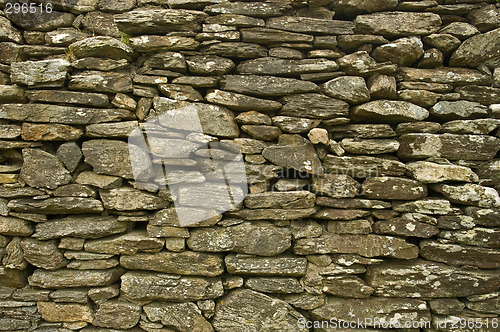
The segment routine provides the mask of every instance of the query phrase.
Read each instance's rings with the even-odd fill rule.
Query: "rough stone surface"
[[[408,102],[400,101],[381,100],[379,101],[373,101],[356,107],[353,111],[353,115],[356,120],[365,122],[368,121],[395,123],[409,121],[420,121],[425,119],[429,116],[429,112],[423,108]]]
[[[356,25],[356,32],[365,33],[379,34],[385,37],[398,37],[412,34],[413,35],[427,35],[436,32],[439,28],[441,24],[441,20],[438,15],[431,13],[394,12],[389,12],[385,13],[377,13],[366,15],[361,15],[357,17],[355,21]]]
[[[71,181],[71,175],[64,167],[61,161],[55,156],[39,149],[23,149],[23,156],[24,162],[21,171],[21,177],[30,185],[34,187],[44,187],[54,189],[58,186],[66,184]],[[44,172],[39,170],[47,170]]]

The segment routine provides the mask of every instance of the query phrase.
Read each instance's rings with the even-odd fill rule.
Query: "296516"
[[[30,3],[6,3],[5,10],[6,14],[26,14],[31,13],[33,14],[39,12],[44,13],[50,13],[54,10],[51,3],[44,4]]]

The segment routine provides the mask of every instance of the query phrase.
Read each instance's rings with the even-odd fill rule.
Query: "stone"
[[[391,137],[396,136],[396,134],[389,124],[348,124],[346,125],[342,125],[332,126],[329,131],[333,138],[337,139],[348,138],[376,138]]]
[[[236,14],[221,14],[214,16],[210,16],[206,18],[205,22],[208,24],[213,24],[226,25],[238,27],[254,27],[258,26],[263,27],[265,24],[264,20],[262,19],[246,16],[245,17],[246,12],[242,15]]]
[[[396,236],[407,236],[423,238],[429,238],[439,233],[439,229],[437,227],[421,222],[408,220],[404,218],[394,218],[391,219],[379,221],[374,224],[374,229],[375,233],[380,234],[386,234]]]
[[[180,9],[149,8],[145,9],[140,8],[114,16],[115,23],[121,31],[133,36],[138,35],[155,33],[156,34],[165,34],[174,31],[192,32],[199,31],[201,27],[200,24],[208,15],[199,11]]]
[[[370,199],[384,199],[415,200],[425,197],[427,194],[427,189],[425,185],[423,185],[417,181],[403,178],[391,177],[369,177],[363,182],[362,189],[362,195]]]
[[[237,42],[221,42],[217,43],[214,43],[204,47],[201,50],[202,53],[228,57],[235,58],[255,58],[262,57],[267,55],[267,49],[263,46],[255,43]]]
[[[473,266],[484,269],[495,269],[500,267],[500,251],[497,249],[484,248],[475,246],[470,246],[451,243],[441,243],[437,241],[427,240],[420,242],[420,255],[424,258],[428,260],[445,263],[446,264],[456,266]]]
[[[368,139],[344,138],[340,143],[343,149],[349,153],[358,154],[379,154],[396,152],[399,147],[399,143],[397,140],[387,139]]]
[[[134,327],[139,321],[142,310],[140,305],[124,301],[116,300],[111,300],[100,304],[96,312],[92,325],[102,327],[117,329],[128,329]]]
[[[65,60],[57,59],[55,60],[27,61],[21,62],[15,62],[11,64],[11,79],[12,83],[17,83],[30,86],[39,87],[59,87],[63,85],[66,79],[70,63]]]
[[[361,278],[354,276],[344,277],[346,276],[329,276],[323,280],[323,293],[339,296],[353,298],[368,298],[373,292],[373,288],[367,285]]]
[[[285,78],[270,76],[244,75],[225,75],[220,82],[221,89],[244,94],[268,97],[285,95],[295,93],[300,93],[313,92],[318,89],[317,85],[313,83],[290,78]]]
[[[28,90],[26,94],[29,100],[35,102],[63,103],[84,105],[88,106],[97,107],[108,107],[109,103],[108,96],[103,94],[68,91],[42,90]]]
[[[478,29],[473,25],[469,23],[463,22],[453,22],[449,24],[448,24],[439,31],[441,33],[450,34],[460,39],[460,40],[464,40],[469,38],[475,35],[480,33]]]
[[[447,55],[451,54],[461,43],[460,39],[459,39],[451,34],[445,33],[441,33],[437,34],[433,34],[423,37],[423,41],[425,45],[436,48],[442,52]]]
[[[400,135],[401,135],[409,133],[437,133],[440,131],[441,127],[440,123],[422,121],[420,122],[415,122],[401,123],[397,125],[396,132]]]
[[[393,202],[393,210],[400,212],[407,212],[418,213],[431,214],[446,215],[452,211],[451,206],[449,201],[445,199],[433,198],[429,198],[424,199],[411,202],[405,202],[401,201],[397,202]]]
[[[278,138],[282,134],[281,130],[277,127],[273,126],[259,125],[243,125],[240,129],[248,134],[253,138],[264,141],[272,141]]]
[[[108,123],[94,124],[86,126],[85,130],[86,136],[91,137],[96,137],[119,138],[128,138],[128,137],[138,125],[138,121],[123,121],[125,122],[112,123]]]
[[[91,37],[72,43],[69,47],[74,55],[77,59],[89,57],[96,57],[109,58],[117,60],[124,59],[130,60],[133,54],[134,50],[129,46],[114,38],[106,36],[97,36],[95,37]]]
[[[353,299],[327,296],[323,305],[311,310],[311,317],[316,320],[321,321],[327,321],[331,319],[335,322],[346,321],[348,322],[353,321],[368,322],[361,330],[366,330],[367,325],[372,326],[377,323],[380,327],[380,322],[390,323],[399,326],[404,326],[405,322],[411,321],[422,326],[429,323],[431,319],[429,309],[425,301],[413,299],[385,298],[381,297],[372,297],[364,299]],[[376,328],[371,331],[381,331]]]
[[[33,187],[45,187],[53,189],[61,185],[68,184],[71,180],[71,175],[64,167],[61,161],[56,156],[39,149],[23,149],[23,165],[21,169],[21,176],[27,184]]]
[[[225,263],[227,271],[231,274],[260,275],[263,276],[303,276],[306,272],[307,262],[306,258],[293,256],[282,256],[262,257],[238,254],[230,254],[225,257]]]
[[[477,70],[462,68],[457,68],[447,67],[431,69],[419,69],[407,67],[399,68],[399,76],[405,81],[411,81],[432,83],[436,83],[456,85],[466,85],[470,84],[485,85],[490,84],[491,77]]]
[[[492,271],[484,271],[465,269],[453,267],[440,263],[435,263],[418,259],[411,261],[386,262],[376,265],[367,267],[367,273],[366,277],[367,283],[375,289],[375,295],[379,296],[390,297],[419,298],[462,297],[490,292],[496,290],[500,282],[498,274]],[[403,278],[409,278],[410,282],[402,282]]]
[[[417,66],[420,68],[433,68],[440,67],[442,66],[444,61],[444,57],[443,53],[439,50],[435,48],[433,48],[425,51],[422,57]]]
[[[280,101],[284,104],[279,114],[294,117],[301,117],[317,119],[328,119],[335,117],[347,116],[349,110],[349,106],[346,102],[315,93],[309,93],[305,94],[295,94],[283,97]]]
[[[317,205],[331,207],[335,208],[354,209],[361,209],[365,208],[374,209],[383,209],[391,207],[391,203],[377,200],[373,200],[353,198],[352,199],[348,198],[337,198],[333,199],[331,198],[318,196],[316,202]]]
[[[27,270],[19,270],[7,268],[3,266],[0,269],[0,275],[1,277],[0,286],[4,287],[15,288],[22,288],[27,284],[27,280],[29,273]]]
[[[54,270],[65,266],[69,261],[64,257],[62,253],[58,248],[55,240],[44,241],[40,241],[32,238],[24,238],[21,242],[21,247],[23,251],[23,255],[24,259],[34,266],[48,270]]]
[[[351,22],[338,20],[324,19],[300,16],[283,16],[281,17],[276,17],[268,19],[266,23],[266,27],[295,32],[304,33],[315,33],[331,35],[337,35],[352,34],[354,31],[354,24]]]
[[[8,103],[25,102],[26,100],[25,93],[25,89],[17,85],[2,85],[4,84],[0,85],[0,102],[4,103]]]
[[[467,17],[470,22],[480,30],[478,31],[485,32],[500,27],[500,18],[498,13],[498,9],[493,4],[485,5],[468,13]]]
[[[476,101],[487,105],[496,104],[500,103],[500,89],[484,86],[464,86],[456,88],[456,90],[460,95],[461,98],[471,101],[475,102]]]
[[[473,119],[488,116],[488,111],[487,107],[477,102],[465,101],[464,99],[459,101],[441,101],[434,105],[430,110],[430,114],[440,119],[445,121],[461,119]]]
[[[425,119],[429,116],[429,112],[425,109],[421,107],[411,103],[403,101],[377,100],[355,107],[352,112],[354,119],[361,121],[366,121],[385,122],[396,123],[408,121],[421,121]]]
[[[106,93],[125,93],[132,92],[132,79],[130,75],[125,73],[99,72],[97,71],[84,71],[72,76],[68,86],[69,89],[76,90],[88,91]]]
[[[333,220],[353,220],[359,218],[366,217],[370,215],[369,211],[361,210],[353,210],[333,209],[320,209],[313,217],[318,219]]]
[[[353,75],[366,76],[374,74],[391,74],[397,71],[397,65],[388,63],[378,63],[365,51],[359,51],[354,53],[346,55],[338,59],[337,61],[341,70],[342,70],[349,75]]]
[[[296,278],[284,277],[255,277],[246,279],[245,286],[255,291],[266,293],[283,293],[287,294],[294,293],[302,293],[303,289],[299,282]]]
[[[285,2],[281,3],[280,2],[266,3],[253,2],[247,3],[243,2],[241,3],[223,3],[211,5],[205,7],[204,11],[214,15],[219,14],[230,14],[245,15],[253,17],[263,18],[276,16],[280,16],[291,10],[290,5]]]
[[[175,72],[184,72],[187,70],[187,66],[184,55],[180,53],[176,52],[162,51],[164,52],[159,52],[149,56],[145,59],[144,66],[152,68],[161,69],[171,70]]]
[[[442,230],[439,235],[441,237],[447,240],[450,240],[457,243],[482,247],[499,248],[500,246],[498,239],[498,229],[491,229],[480,227],[470,229],[466,230]]]
[[[21,135],[24,140],[33,141],[71,141],[78,140],[83,134],[82,130],[65,125],[59,124],[39,124],[23,123]]]
[[[369,220],[359,219],[360,220],[338,221],[339,220],[329,222],[327,228],[329,232],[337,234],[368,234],[372,232],[371,222]]]
[[[305,73],[328,71],[334,71],[338,69],[338,65],[335,61],[322,58],[316,59],[284,59],[272,57],[264,57],[256,59],[248,60],[240,63],[236,69],[238,74],[247,74],[287,76],[293,76]]]
[[[3,251],[5,255],[2,260],[2,264],[7,268],[12,269],[23,270],[27,268],[28,264],[24,258],[22,249],[20,243],[22,239],[18,237],[14,237],[7,245]]]
[[[0,106],[0,119],[5,119],[14,121],[41,122],[68,124],[83,124],[104,122],[125,120],[133,118],[133,114],[129,110],[88,108],[55,105],[51,105],[49,109],[46,104],[4,104]]]
[[[38,223],[36,226],[36,232],[33,236],[41,240],[47,240],[65,236],[69,236],[87,238],[98,238],[110,235],[125,232],[129,227],[131,223],[119,221],[114,217],[110,216],[106,217],[90,216],[72,216],[59,219],[55,219],[42,223]]]
[[[347,175],[337,174],[326,174],[322,177],[313,177],[312,190],[316,193],[322,195],[326,195],[334,198],[349,197],[354,197],[358,194],[360,187],[359,183]]]
[[[445,298],[441,299],[434,299],[429,302],[430,309],[434,313],[445,315],[454,314],[460,313],[465,307],[464,303],[457,299],[450,299]]]
[[[30,286],[51,289],[56,289],[82,287],[107,286],[116,282],[125,271],[121,268],[115,268],[104,270],[73,270],[64,268],[52,271],[40,269],[36,269],[28,279]]]
[[[101,202],[92,198],[74,197],[53,197],[55,198],[39,199],[32,199],[28,198],[24,199],[10,200],[8,207],[19,212],[30,212],[52,214],[66,214],[89,213],[102,212],[103,208]]]
[[[346,174],[356,178],[360,177],[364,178],[372,176],[401,176],[406,172],[406,168],[404,164],[398,161],[376,157],[362,156],[351,157],[347,156],[340,157],[331,155],[327,155],[324,161],[325,170],[329,173],[342,174]]]
[[[437,32],[441,25],[441,19],[438,15],[431,13],[403,12],[393,11],[391,12],[370,14],[357,16],[355,20],[355,29],[357,33],[363,33],[379,35],[386,37],[403,37],[409,35],[416,35],[418,36],[431,34]]]
[[[328,96],[346,101],[351,104],[358,104],[370,101],[370,93],[363,78],[355,76],[340,76],[342,77],[335,78],[326,82],[322,87],[324,91]]]
[[[192,38],[180,36],[157,36],[151,35],[149,36],[144,36],[134,37],[130,38],[130,44],[135,51],[140,52],[170,51],[189,50],[194,50],[199,46],[199,42]]]
[[[215,298],[222,296],[224,292],[221,280],[218,278],[205,278],[189,276],[184,276],[155,272],[129,271],[121,277],[121,290],[127,299],[141,301],[157,300],[174,301],[191,301]]]
[[[376,235],[372,234],[366,235],[341,235],[330,233],[326,233],[319,237],[315,238],[298,239],[295,244],[294,248],[294,252],[301,255],[339,253],[355,254],[367,257],[378,257],[376,256],[391,257],[401,259],[415,259],[418,255],[418,247],[406,242],[402,239],[396,237]],[[351,245],[356,242],[355,246]]]
[[[291,244],[291,238],[290,231],[285,228],[266,223],[259,223],[257,224],[245,222],[240,224],[228,227],[201,228],[192,230],[187,241],[188,247],[195,251],[212,252],[217,252],[230,251],[263,256],[271,256],[279,254],[283,252],[289,248]]]
[[[472,205],[489,208],[490,207],[500,207],[500,197],[498,193],[494,188],[486,187],[476,184],[468,183],[461,185],[457,185],[439,184],[432,186],[432,189],[440,193],[451,202],[467,205]]]
[[[37,302],[37,308],[43,320],[50,322],[77,322],[82,321],[86,322],[91,323],[93,318],[93,313],[91,308],[89,304],[65,303],[43,302]]]
[[[195,74],[202,75],[222,75],[226,74],[230,72],[235,68],[235,64],[232,60],[215,55],[199,55],[195,56],[187,57],[186,61],[189,71]]]
[[[499,225],[500,221],[498,217],[500,214],[500,209],[488,209],[476,207],[465,207],[465,211],[467,215],[471,216],[476,224],[485,226],[494,227]]]
[[[102,201],[105,208],[116,210],[127,211],[144,209],[151,210],[155,210],[167,207],[171,204],[168,201],[157,196],[151,193],[145,192],[137,189],[125,187],[106,190],[100,190],[99,193]]]
[[[431,157],[440,157],[452,160],[488,160],[493,158],[496,154],[500,147],[500,140],[494,137],[482,135],[467,135],[445,134],[440,135],[424,133],[411,133],[401,136],[400,141],[400,148],[398,151],[398,156],[403,159],[423,159]]]
[[[328,131],[326,129],[322,128],[314,128],[309,131],[308,135],[307,135],[312,144],[320,144],[328,145],[329,143]]]
[[[22,43],[23,39],[21,33],[17,29],[12,26],[11,22],[7,18],[2,16],[1,18],[0,16],[0,27],[1,25],[0,32],[0,41],[4,42],[5,41],[11,41],[17,43]]]
[[[424,52],[422,41],[417,37],[410,37],[408,38],[404,37],[396,40],[390,43],[379,46],[372,51],[372,57],[379,62],[390,61],[401,66],[410,66],[423,56]]]
[[[310,208],[314,206],[315,196],[314,194],[308,191],[293,191],[289,192],[268,192],[256,194],[248,194],[245,199],[245,205],[249,208]]]
[[[411,177],[422,183],[434,183],[451,181],[470,182],[475,182],[479,181],[479,177],[468,167],[451,164],[441,164],[424,161],[418,161],[418,162],[407,163],[407,168]]]
[[[84,247],[85,251],[119,255],[133,255],[140,251],[145,251],[152,252],[161,250],[164,244],[164,240],[149,237],[145,231],[141,230],[135,230],[128,233],[99,239],[99,240],[87,240]]]
[[[320,161],[316,153],[313,145],[306,139],[298,135],[285,134],[280,136],[277,145],[266,147],[262,153],[265,158],[271,162],[279,166],[291,168],[308,173],[321,175],[323,171]]]
[[[365,44],[369,44],[378,45],[388,43],[388,40],[380,36],[373,35],[367,34],[354,34],[352,35],[343,35],[337,36],[336,41],[338,42],[338,46],[342,49],[348,51],[352,51]],[[321,44],[316,47],[325,47]],[[336,46],[335,44],[331,46]],[[325,38],[327,37],[322,37]]]
[[[306,209],[242,209],[237,211],[229,212],[228,215],[230,216],[247,220],[273,220],[280,221],[300,219],[309,217],[315,214],[317,210],[316,208],[310,208]]]
[[[261,125],[271,125],[272,123],[271,119],[268,115],[255,111],[247,111],[249,112],[244,112],[239,114],[236,118],[236,121],[240,124]]]
[[[143,307],[144,312],[150,321],[155,322],[160,322],[166,326],[172,327],[179,331],[184,332],[193,331],[208,332],[213,331],[211,324],[203,317],[201,311],[198,306],[191,302],[185,303],[152,302]]]
[[[77,167],[81,160],[83,156],[79,147],[75,142],[68,142],[61,144],[57,150],[56,154],[59,159],[70,172],[73,172]]]
[[[208,102],[216,104],[227,107],[230,109],[238,111],[247,111],[251,110],[258,111],[272,111],[281,108],[282,104],[276,101],[272,100],[263,99],[247,96],[246,95],[219,90],[216,89],[212,92],[208,93],[205,98]]]
[[[368,78],[367,83],[368,88],[370,94],[372,98],[391,99],[395,98],[397,94],[396,91],[396,81],[394,77],[385,75],[378,74]]]

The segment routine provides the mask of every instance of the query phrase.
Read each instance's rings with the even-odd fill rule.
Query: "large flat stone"
[[[310,208],[306,209],[243,209],[236,211],[229,212],[228,215],[231,216],[247,220],[273,220],[280,221],[301,219],[309,217],[313,215],[317,212],[317,208]]]
[[[281,108],[282,104],[276,101],[247,96],[246,95],[220,90],[215,90],[206,95],[206,99],[208,102],[224,106],[230,109],[238,111],[248,111],[252,110],[257,111],[272,111]]]
[[[283,16],[268,19],[266,23],[266,27],[295,32],[306,33],[319,33],[329,35],[335,35],[354,34],[354,25],[351,21],[332,20],[316,18],[296,16]]]
[[[451,164],[441,164],[424,161],[419,161],[417,162],[408,163],[407,166],[409,173],[413,178],[423,183],[434,183],[450,181],[471,182],[477,182],[479,178],[476,173],[475,173],[468,167]]]
[[[476,184],[467,183],[462,185],[440,184],[432,186],[432,189],[442,194],[447,199],[451,201],[449,202],[467,205],[473,205],[481,207],[500,207],[500,197],[497,191],[493,188],[483,186]]]
[[[489,66],[494,67],[500,65],[500,29],[496,29],[491,31],[473,36],[462,43],[452,55],[450,59],[450,66],[461,66],[474,68],[483,63]]]
[[[361,33],[381,35],[385,37],[403,37],[409,35],[427,35],[437,32],[441,25],[441,18],[436,14],[430,13],[402,12],[395,11],[391,12],[377,13],[357,16],[355,21],[356,27],[356,32]]]
[[[296,93],[301,93],[314,92],[318,90],[318,86],[311,82],[303,81],[291,78],[286,78],[270,76],[244,75],[225,75],[220,82],[221,89],[235,92],[245,94],[268,97],[286,95]]]
[[[71,76],[71,79],[68,84],[68,88],[72,90],[76,90],[96,92],[107,93],[127,93],[132,92],[133,88],[132,81],[132,77],[127,73],[110,72],[88,71],[84,71]]]
[[[362,195],[370,199],[386,199],[390,200],[394,199],[403,200],[414,200],[424,198],[427,194],[427,187],[417,181],[409,179],[393,177],[369,177],[363,182],[362,189]]]
[[[123,187],[121,188],[106,190],[100,190],[99,193],[102,201],[105,208],[110,209],[123,211],[136,210],[156,210],[170,206],[170,202],[151,193],[128,187]]]
[[[306,94],[294,94],[283,97],[280,101],[284,104],[279,114],[294,117],[301,117],[317,119],[330,119],[336,117],[344,117],[348,115],[349,111],[349,106],[346,102],[315,93],[308,93]]]
[[[131,47],[116,39],[108,36],[98,36],[94,37],[89,37],[71,44],[69,47],[76,58],[97,57],[116,59],[118,60],[123,59],[130,60],[134,51]]]
[[[116,282],[124,272],[124,268],[115,268],[104,270],[80,270],[64,269],[66,268],[53,271],[51,271],[40,269],[36,269],[28,279],[30,286],[52,289],[58,289],[78,287],[88,287],[105,286],[110,285]]]
[[[79,139],[83,135],[83,131],[77,128],[62,124],[43,124],[23,123],[22,129],[21,136],[24,140],[33,141],[75,141]]]
[[[15,62],[11,64],[11,79],[12,83],[17,83],[30,86],[43,87],[59,87],[63,85],[66,79],[70,63],[65,60],[57,59],[55,60],[29,61],[21,62]]]
[[[355,197],[359,192],[360,186],[358,182],[348,175],[338,174],[326,174],[322,177],[313,177],[312,189],[316,194],[325,195],[335,198],[351,197]]]
[[[4,235],[13,236],[29,236],[34,233],[34,228],[32,222],[23,219],[12,217],[4,216],[0,216],[0,234]]]
[[[27,149],[23,149],[23,165],[21,169],[21,176],[26,183],[32,187],[44,187],[54,189],[61,185],[68,184],[72,179],[70,172],[66,169],[61,161],[55,156],[40,149]]]
[[[288,3],[284,2],[271,2],[267,3],[257,2],[230,2],[224,3],[216,4],[205,7],[205,11],[209,13],[214,15],[221,14],[232,14],[245,15],[255,17],[261,17],[263,18],[276,16],[280,16],[292,9]]]
[[[161,250],[164,245],[164,239],[153,238],[148,236],[146,231],[142,230],[134,230],[128,233],[117,235],[96,240],[87,240],[84,246],[85,251],[99,253],[120,255],[118,254],[131,255],[135,254],[139,251],[144,251],[153,252]]]
[[[315,195],[308,191],[290,191],[288,192],[268,192],[252,194],[248,194],[245,199],[245,205],[249,208],[309,208],[314,207]]]
[[[294,256],[287,256],[260,257],[240,254],[230,254],[225,257],[225,262],[227,271],[232,274],[256,275],[271,276],[303,276],[306,272],[307,262],[306,258]]]
[[[405,174],[406,168],[404,164],[398,161],[382,158],[365,156],[353,157],[348,156],[340,157],[332,155],[327,155],[324,161],[324,165],[328,173],[341,174],[345,174],[354,177],[359,177],[363,178],[373,176],[401,176]]]
[[[334,71],[338,69],[338,65],[335,61],[322,58],[318,59],[284,59],[272,57],[264,57],[256,59],[244,61],[239,64],[236,69],[239,74],[246,74],[294,76],[306,73],[328,71]]]
[[[352,114],[355,120],[363,122],[374,122],[395,123],[413,121],[421,121],[425,119],[429,116],[429,112],[424,108],[408,102],[404,101],[377,100],[358,106],[353,109]]]
[[[96,312],[92,325],[106,328],[117,329],[127,329],[132,328],[139,322],[142,311],[140,306],[136,304],[121,300],[111,300],[100,304]]]
[[[399,74],[404,81],[411,81],[433,83],[437,83],[457,85],[466,85],[470,84],[485,85],[489,85],[491,77],[477,70],[462,68],[447,67],[431,69],[419,69],[407,67],[401,67],[399,70]]]
[[[19,199],[11,200],[8,205],[12,210],[20,212],[51,214],[68,214],[91,213],[97,213],[103,211],[102,203],[98,200],[92,198],[74,197],[52,197],[54,198],[40,199],[23,198]]]

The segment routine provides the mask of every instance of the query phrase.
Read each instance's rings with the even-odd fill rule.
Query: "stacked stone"
[[[217,0],[81,0],[66,4],[56,3],[52,15],[0,13],[0,331],[308,331],[302,321],[378,321],[406,331],[498,331],[500,300],[500,7],[494,0],[375,0],[300,0],[257,2]],[[242,152],[249,193],[243,201],[228,208],[211,201],[200,207],[192,203],[201,188],[218,191],[211,183],[210,162],[233,159]],[[184,108],[195,109],[204,133],[188,135],[191,123],[163,117]],[[162,174],[152,171],[154,165],[174,158],[176,180],[183,188],[170,190]],[[129,143],[144,132],[153,133],[150,152]],[[204,221],[184,227],[177,216],[180,210]],[[334,331],[333,327],[314,327],[310,331]],[[407,322],[421,323],[424,328],[403,326]],[[143,161],[139,171],[133,160]]]

